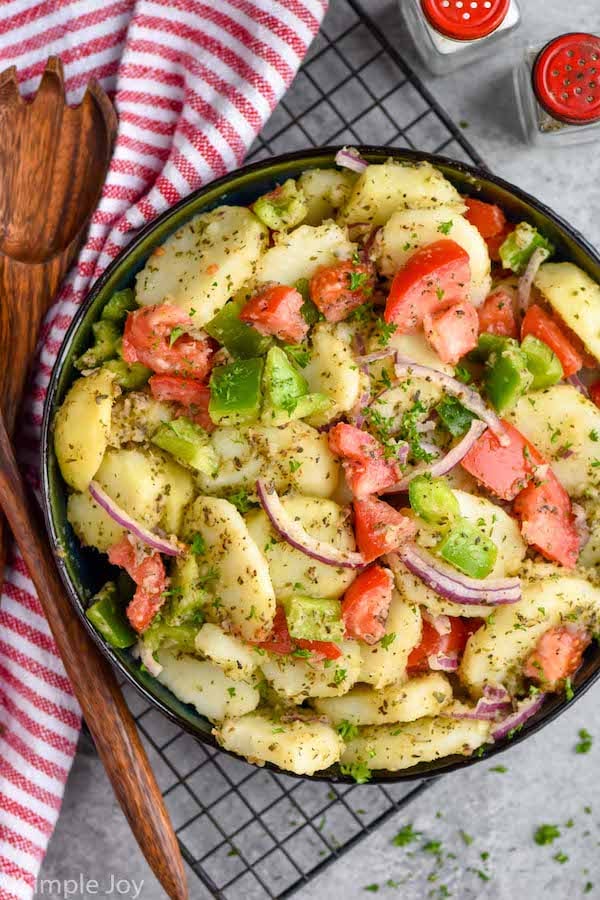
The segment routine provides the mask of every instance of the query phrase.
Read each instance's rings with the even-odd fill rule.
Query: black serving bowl
[[[146,228],[122,251],[96,283],[70,326],[54,367],[46,399],[41,443],[43,500],[46,523],[57,563],[73,608],[102,652],[144,696],[148,701],[200,742],[216,746],[209,722],[192,707],[181,702],[167,689],[145,671],[129,652],[111,649],[84,616],[85,605],[107,578],[109,569],[106,559],[95,551],[81,547],[66,518],[67,491],[55,457],[52,438],[52,423],[56,412],[77,374],[72,362],[90,345],[92,324],[99,319],[103,307],[114,292],[132,285],[135,276],[155,248],[192,217],[222,204],[246,205],[287,178],[295,178],[306,169],[334,165],[336,147],[284,155],[247,166],[200,189],[168,210]],[[381,162],[390,157],[411,162],[428,161],[440,169],[460,191],[500,205],[512,220],[526,219],[542,230],[557,247],[557,258],[574,262],[600,282],[600,256],[583,236],[535,198],[485,170],[429,154],[383,147],[359,147],[360,153],[371,163]],[[373,773],[372,783],[431,778],[476,764],[482,758],[489,758],[526,739],[563,712],[570,703],[563,696],[554,695],[534,717],[509,741],[499,742],[470,757],[452,756],[395,773],[381,770]],[[574,680],[575,699],[581,696],[600,676],[600,648],[594,642]],[[351,782],[351,778],[342,775],[337,766],[312,777],[339,782]]]

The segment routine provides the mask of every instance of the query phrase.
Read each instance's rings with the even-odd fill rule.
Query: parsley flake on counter
[[[506,766],[502,765],[496,765],[498,766],[491,767],[490,770],[492,772],[501,773],[505,773],[509,770]]]
[[[569,860],[569,856],[562,851],[558,851],[553,857],[553,859],[561,864],[565,863]]]
[[[556,838],[560,837],[560,830],[556,825],[548,824],[541,824],[536,830],[534,837],[535,843],[541,846],[553,843]]]
[[[472,844],[474,840],[474,838],[463,830],[461,830],[460,833],[462,839],[464,843],[468,846]]]
[[[372,892],[374,893],[379,891],[379,884],[375,883],[368,885],[363,888],[366,891]]]
[[[591,734],[584,728],[579,730],[578,735],[580,739],[575,748],[575,752],[579,754],[584,754],[589,752],[592,746],[593,738]]]
[[[402,827],[392,840],[392,844],[396,846],[405,846],[417,840],[421,837],[421,832],[415,831],[411,823]]]

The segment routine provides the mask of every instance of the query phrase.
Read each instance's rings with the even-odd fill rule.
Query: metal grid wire
[[[134,689],[126,685],[125,694],[135,716],[180,842],[184,858],[197,878],[192,887],[192,897],[210,896],[227,900],[257,900],[286,897],[343,854],[426,787],[426,783],[349,786],[301,780],[255,767],[198,743],[143,700]],[[345,143],[393,144],[447,155],[464,161],[482,163],[478,155],[355,0],[334,0],[324,24],[292,86],[251,149],[248,160],[256,160],[291,150]]]

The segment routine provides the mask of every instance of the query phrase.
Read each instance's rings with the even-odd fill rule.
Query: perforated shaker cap
[[[539,102],[552,117],[569,124],[578,125],[587,124],[600,120],[600,36],[584,33],[569,33],[556,38],[549,42],[538,55],[534,64],[532,75],[534,90]]]
[[[460,41],[472,41],[488,36],[502,24],[510,8],[510,0],[421,0],[422,11],[432,27],[441,34],[449,38]]]

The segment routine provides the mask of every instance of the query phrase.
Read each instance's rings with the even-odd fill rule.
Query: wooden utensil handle
[[[25,491],[3,420],[0,413],[0,502],[34,583],[67,672],[101,758],[117,797],[143,853],[170,898],[184,900],[188,894],[180,851],[167,811],[131,714],[126,705],[112,669],[99,652],[68,600],[49,546],[37,506]]]

